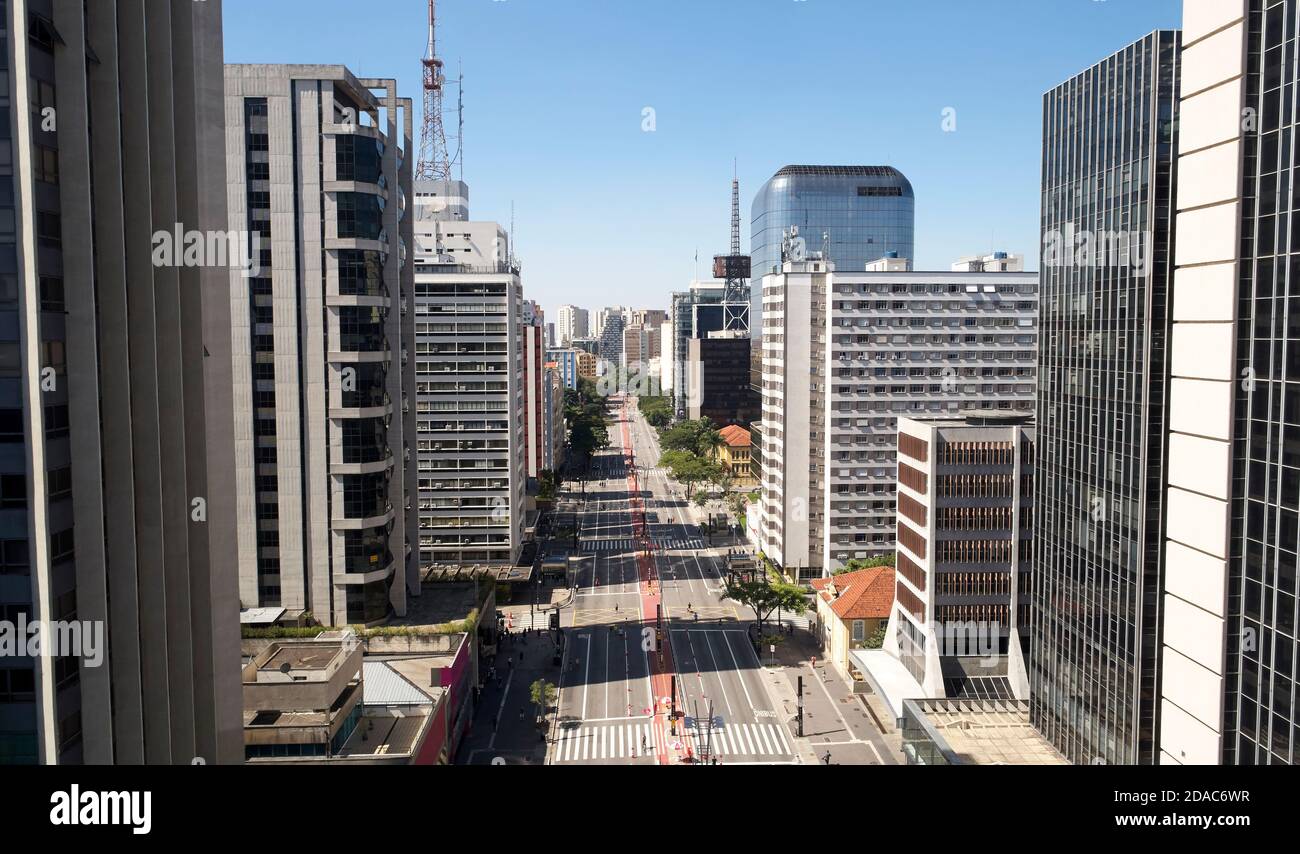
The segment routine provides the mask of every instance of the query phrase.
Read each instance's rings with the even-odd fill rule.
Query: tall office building
[[[685,374],[690,392],[687,407],[687,417],[692,420],[709,419],[715,427],[740,426],[748,430],[748,425],[761,419],[761,398],[753,392],[750,380],[750,356],[752,341],[747,331],[716,331],[705,337],[691,339],[688,343],[688,365]]]
[[[1160,669],[1161,592],[1164,573],[1166,437],[1170,414],[1167,354],[1173,271],[1172,258],[1179,33],[1157,30],[1044,94],[1041,296],[1035,570],[1030,660],[1031,718],[1035,726],[1073,763],[1148,764],[1157,760]]]
[[[401,303],[411,292],[410,221],[404,214],[411,185],[410,163],[401,161],[411,137],[410,101],[398,98],[394,80],[360,79],[340,65],[230,65],[226,67],[228,206],[230,222],[262,237],[264,266],[256,278],[231,277],[240,597],[245,607],[272,606],[309,611],[326,625],[366,624],[405,614],[408,589],[418,590],[418,570],[408,551],[407,489],[415,474],[406,453],[404,366],[412,341]]]
[[[597,310],[595,320],[595,326],[590,331],[592,337],[599,338],[603,336],[606,325],[608,321],[611,317],[618,317],[625,327],[626,324],[625,316],[628,310],[620,306],[614,306]]]
[[[1296,584],[1300,496],[1300,253],[1300,217],[1290,191],[1298,158],[1292,94],[1297,84],[1296,60],[1299,5],[1295,0],[1185,0],[1177,172],[1177,226],[1170,348],[1168,515],[1162,613],[1159,754],[1161,763],[1293,764],[1300,760],[1300,714],[1293,699],[1297,648]]]
[[[1031,412],[1035,396],[1037,275],[1033,273],[913,272],[907,259],[885,257],[861,272],[839,272],[821,260],[786,261],[781,273],[764,277],[763,382],[761,441],[763,550],[792,577],[815,579],[854,558],[893,553],[895,538],[896,431],[898,417],[955,414],[970,409]]]
[[[1028,593],[1032,567],[1032,496],[1034,432],[1032,412],[976,411],[954,416],[899,418],[898,439],[896,596],[882,649],[907,669],[911,698],[1027,699]]]
[[[0,600],[0,621],[76,621],[104,630],[101,661],[43,645],[38,655],[0,657],[0,764],[120,764],[242,761],[231,394],[229,262],[247,248],[228,236],[224,202],[221,2],[84,3],[59,0],[9,0],[0,11],[5,43],[0,140]],[[187,264],[164,250],[177,230],[205,235],[204,245],[227,251]]]
[[[894,251],[901,258],[914,258],[914,195],[909,181],[897,170],[888,166],[827,166],[793,165],[782,168],[760,188],[751,206],[751,254],[754,279],[751,288],[750,326],[752,337],[759,337],[761,325],[762,276],[781,271],[783,238],[789,228],[796,227],[809,252],[824,252],[824,259],[842,273],[863,271],[866,264]]]
[[[671,386],[674,402],[674,409],[678,418],[687,418],[692,395],[688,373],[690,340],[724,329],[723,300],[726,282],[711,280],[693,280],[686,291],[672,293],[670,313],[672,338],[663,340],[663,357],[671,360]]]
[[[543,390],[543,430],[544,442],[541,469],[558,472],[565,460],[565,449],[567,434],[564,412],[565,386],[558,365],[549,361],[545,367]]]
[[[545,417],[544,396],[546,359],[543,320],[535,303],[525,300],[523,316],[519,331],[521,337],[524,438],[523,448],[525,460],[525,471],[529,479],[538,478],[544,466],[543,461],[545,453]]]
[[[424,200],[439,201],[438,182],[416,184],[415,287],[416,456],[418,460],[418,557],[420,565],[514,563],[523,544],[526,472],[522,318],[525,313],[519,269],[510,252],[509,237],[498,223],[469,221],[468,207],[460,219],[448,220],[437,210],[424,210]]]
[[[573,340],[587,337],[589,333],[589,312],[585,309],[570,305],[562,305],[557,311],[557,333],[559,346],[568,347],[572,345]]]
[[[607,364],[607,369],[618,370],[622,363],[625,324],[621,314],[611,314],[605,317],[600,336],[599,357]]]

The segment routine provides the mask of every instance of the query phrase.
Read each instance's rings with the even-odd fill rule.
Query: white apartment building
[[[439,219],[435,213],[422,210],[422,199],[442,197],[436,187],[417,182],[415,237],[415,310],[416,448],[418,463],[419,565],[503,563],[516,560],[523,541],[525,477],[521,323],[524,309],[519,269],[510,255],[508,235],[498,223]]]
[[[588,337],[589,331],[589,310],[570,305],[562,305],[557,312],[557,334],[560,346],[569,347],[575,339]]]
[[[893,553],[895,538],[896,431],[898,417],[950,414],[972,409],[1032,412],[1035,402],[1037,285],[1036,273],[912,272],[906,259],[882,258],[862,272],[836,272],[819,260],[791,262],[763,279],[762,549],[792,577],[817,578],[854,558]]]

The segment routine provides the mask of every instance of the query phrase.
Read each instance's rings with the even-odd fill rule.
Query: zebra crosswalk
[[[680,550],[703,549],[705,545],[702,538],[696,537],[685,538],[663,539],[654,541],[656,548],[667,550]]]
[[[711,748],[712,753],[720,757],[738,759],[772,757],[791,757],[794,752],[788,737],[783,728],[778,724],[733,723],[713,728],[711,733],[704,729],[695,730],[693,739],[696,753],[702,753],[707,746]]]
[[[507,627],[512,630],[517,631],[521,629],[548,629],[551,610],[538,610],[534,612],[531,608],[522,606],[517,609],[511,608],[500,611],[501,615],[505,617]]]
[[[656,730],[649,719],[640,721],[606,722],[580,725],[571,729],[563,730],[553,747],[552,763],[565,763],[617,759],[632,759],[654,754],[658,748]]]
[[[580,763],[604,760],[635,759],[654,755],[660,749],[657,730],[649,720],[584,723],[562,731],[552,748],[551,759],[552,764]],[[795,754],[790,739],[781,725],[758,723],[733,723],[714,728],[711,732],[700,729],[690,732],[690,743],[693,754],[701,755],[707,750],[721,759],[763,761],[788,759]],[[682,738],[668,736],[670,742],[680,746]]]
[[[637,540],[630,538],[617,538],[619,539],[583,540],[580,545],[581,551],[602,553],[607,552],[629,552],[638,550],[640,546]]]
[[[627,552],[638,551],[644,548],[642,541],[632,538],[614,538],[597,540],[585,540],[581,542],[581,550],[585,552]],[[678,538],[660,538],[652,541],[653,548],[657,550],[698,550],[706,547],[701,537],[680,537]]]

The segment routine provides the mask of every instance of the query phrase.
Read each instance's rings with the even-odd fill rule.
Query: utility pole
[[[796,719],[797,727],[797,736],[801,738],[804,737],[804,706],[803,677],[799,674],[797,682],[797,715]]]

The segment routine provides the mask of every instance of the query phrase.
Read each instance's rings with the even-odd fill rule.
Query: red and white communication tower
[[[415,180],[440,181],[452,180],[452,168],[460,162],[460,138],[463,133],[463,112],[460,96],[463,88],[461,79],[457,81],[458,97],[459,132],[456,138],[458,151],[454,157],[450,157],[443,115],[443,100],[446,84],[443,61],[437,55],[436,34],[436,0],[428,0],[428,43],[425,56],[422,61],[424,98],[423,105],[423,122],[420,140],[420,154],[415,176]]]

